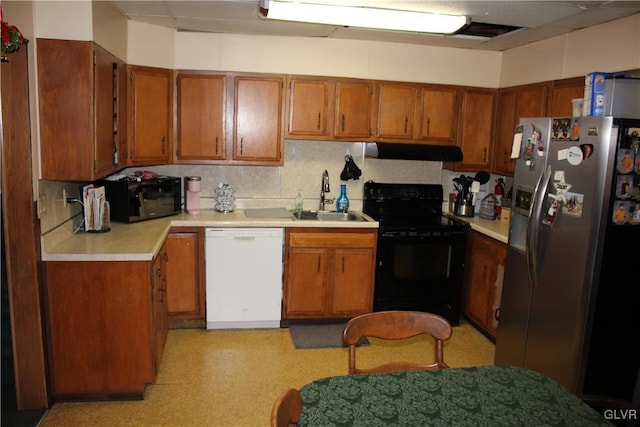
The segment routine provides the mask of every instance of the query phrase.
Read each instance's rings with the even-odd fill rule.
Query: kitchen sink
[[[367,221],[363,217],[355,213],[349,212],[345,213],[341,212],[319,211],[303,211],[298,214],[294,213],[294,219],[299,220],[308,220],[331,221]]]

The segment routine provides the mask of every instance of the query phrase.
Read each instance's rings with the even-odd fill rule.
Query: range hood
[[[460,147],[447,145],[430,145],[416,144],[371,142],[373,143],[365,143],[365,156],[381,159],[418,160],[441,161],[462,161],[463,157]]]

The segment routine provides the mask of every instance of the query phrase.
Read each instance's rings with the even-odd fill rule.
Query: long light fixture
[[[325,5],[321,4],[268,0],[261,2],[260,16],[267,19],[335,25],[362,28],[412,32],[428,33],[451,34],[468,24],[469,20],[468,16],[459,16],[386,9],[348,6]]]

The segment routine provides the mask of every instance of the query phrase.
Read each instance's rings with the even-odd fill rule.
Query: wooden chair
[[[271,427],[284,427],[297,426],[302,413],[302,401],[300,393],[296,388],[290,388],[281,394],[275,402],[272,408],[271,417]]]
[[[446,319],[438,315],[426,312],[410,311],[384,311],[365,314],[351,319],[345,326],[343,333],[343,342],[349,346],[349,374],[384,372],[393,372],[417,370],[432,370],[448,368],[443,356],[443,341],[449,339],[452,333],[452,327]],[[390,340],[399,340],[413,337],[422,334],[429,334],[435,339],[435,362],[428,364],[422,364],[406,362],[391,362],[373,368],[361,369],[356,367],[356,344],[364,337],[372,337]]]

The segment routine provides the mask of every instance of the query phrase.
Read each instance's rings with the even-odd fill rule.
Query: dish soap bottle
[[[345,213],[348,212],[349,206],[349,200],[346,193],[347,189],[347,184],[341,184],[341,192],[335,202],[336,204],[337,211]]]
[[[301,193],[301,190],[299,190],[296,196],[295,201],[295,213],[299,215],[303,212],[304,199]]]

